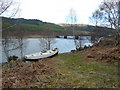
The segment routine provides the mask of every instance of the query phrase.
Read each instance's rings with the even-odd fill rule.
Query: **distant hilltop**
[[[59,25],[65,29],[66,30],[70,30],[73,28],[70,28],[74,26],[74,33],[77,35],[91,35],[104,36],[110,36],[114,35],[115,31],[114,29],[109,28],[105,27],[95,26],[87,24],[75,24],[71,26],[71,24],[61,23],[62,24],[57,24]]]
[[[37,34],[38,35],[51,34],[51,35],[56,33],[57,34],[61,33],[65,31],[63,27],[60,26],[53,23],[45,22],[44,22],[40,20],[35,19],[31,19],[17,18],[10,18],[2,17],[2,26],[3,32],[7,30],[12,31],[13,32],[17,30],[17,29],[26,31],[27,33],[25,34],[29,35],[33,34],[31,35],[36,35]]]
[[[61,23],[57,25],[64,26],[70,26],[71,24],[64,23]],[[76,24],[74,25],[81,26],[87,26],[89,24]]]
[[[16,18],[10,18],[2,17],[2,21],[3,37],[5,33],[3,33],[7,31],[12,32],[16,32],[17,30],[19,31],[24,30],[26,33],[26,35],[51,35],[55,36],[60,35],[73,35],[73,31],[70,24],[60,23],[62,24],[57,24],[46,22],[41,21],[41,20],[36,19],[32,19]],[[103,27],[96,26],[98,27],[96,27],[91,25],[85,24],[76,24],[75,23],[74,28],[75,35],[96,35],[101,36],[114,35],[115,30],[109,28]],[[12,36],[12,33],[11,34]]]

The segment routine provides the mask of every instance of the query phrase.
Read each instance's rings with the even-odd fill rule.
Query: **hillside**
[[[17,30],[19,26],[20,31],[21,30],[25,30],[24,31],[28,33],[26,34],[40,34],[40,35],[44,33],[45,34],[49,32],[52,34],[53,32],[56,33],[61,33],[65,31],[64,28],[61,27],[61,26],[51,23],[45,22],[35,19],[31,19],[17,18],[18,19],[13,18],[9,18],[3,17],[2,20],[3,21],[2,26],[3,32],[7,30],[9,31],[13,31],[12,32]]]
[[[85,24],[77,24],[74,26],[75,34],[79,35],[83,34],[81,35],[86,34],[84,35],[88,34],[86,35],[92,35],[103,36],[114,35],[115,31],[115,30],[110,28],[97,26],[97,27],[91,25]],[[60,27],[61,25],[64,29],[71,30],[71,28],[70,24],[60,24]]]
[[[10,35],[17,35],[12,32],[15,32],[24,31],[24,34],[26,34],[26,36],[31,35],[39,35],[37,36],[46,35],[50,35],[54,36],[61,35],[73,35],[72,30],[70,24],[61,24],[57,25],[53,23],[44,22],[40,20],[34,19],[30,19],[18,18],[14,19],[16,18],[9,18],[3,17],[2,20],[3,21],[2,25],[3,33],[3,37],[5,34],[5,32],[7,32],[7,36],[9,31],[13,33],[10,33]],[[115,30],[109,28],[103,27],[97,27],[89,25],[83,24],[77,24],[77,26],[76,24],[74,28],[75,32],[74,30],[75,35],[90,35],[105,36],[110,36],[114,35],[115,31]]]

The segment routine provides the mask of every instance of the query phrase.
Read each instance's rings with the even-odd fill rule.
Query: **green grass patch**
[[[78,88],[117,88],[118,86],[118,67],[115,65],[113,65],[105,63],[93,61],[85,61],[85,58],[78,53],[70,53],[66,54],[61,54],[56,57],[60,59],[56,61],[56,63],[55,67],[57,68],[56,72],[55,72],[49,77],[47,77],[47,82],[40,86],[39,84],[38,87],[55,88],[61,88],[59,87],[66,88],[64,87],[71,88],[76,87],[76,88],[80,87]]]

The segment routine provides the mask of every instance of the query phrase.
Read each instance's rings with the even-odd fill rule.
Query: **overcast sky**
[[[102,1],[103,0],[22,0],[21,5],[21,11],[20,16],[21,18],[32,19],[37,19],[48,22],[57,23],[55,24],[62,23],[66,23],[66,17],[68,14],[70,9],[72,8],[76,11],[78,18],[78,23],[83,24],[88,24],[89,22],[89,15],[90,17],[92,13],[98,6]]]

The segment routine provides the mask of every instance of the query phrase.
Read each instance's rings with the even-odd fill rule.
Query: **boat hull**
[[[51,53],[52,54],[48,53],[48,56],[46,55],[46,56],[42,57],[42,54],[41,57],[38,58],[30,58],[30,57],[26,57],[26,56],[24,58],[25,61],[37,61],[45,58],[51,58],[55,56],[58,54],[58,50],[54,51],[53,53]],[[43,55],[47,53],[43,53]],[[31,56],[33,56],[31,55]],[[49,55],[50,54],[50,55]]]

